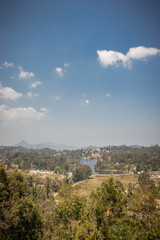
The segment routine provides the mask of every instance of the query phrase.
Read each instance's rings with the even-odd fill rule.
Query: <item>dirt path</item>
[[[73,187],[82,183],[86,181],[87,180],[89,179],[85,179],[85,180],[80,181],[73,184],[72,185]],[[54,193],[54,198],[56,198],[58,196],[58,192]],[[55,201],[58,202],[59,202],[59,201],[55,199]]]
[[[82,183],[87,180],[83,180],[78,182],[77,182],[71,185],[73,186],[73,187]]]
[[[71,185],[73,186],[73,187],[82,183],[84,183],[84,182],[94,178],[95,176],[96,175],[92,175],[89,179],[87,179],[77,182]],[[58,196],[58,192],[54,193],[54,198],[56,198]],[[55,199],[55,200],[57,204],[58,202],[60,201]]]

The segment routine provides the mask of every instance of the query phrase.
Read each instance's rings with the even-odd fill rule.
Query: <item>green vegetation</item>
[[[159,178],[153,178],[150,173],[158,169],[159,171],[160,154],[158,146],[147,148],[129,148],[125,146],[119,147],[111,147],[94,150],[67,151],[55,153],[47,151],[47,152],[34,151],[9,153],[1,154],[0,175],[0,239],[9,240],[15,240],[19,239],[28,240],[89,240],[120,240],[158,240],[160,235],[160,183]],[[124,171],[127,175],[120,174],[114,177],[108,176],[94,176],[90,177],[92,173],[88,165],[82,165],[78,163],[78,157],[95,155],[99,155],[97,165],[101,169],[105,170],[110,169],[114,169],[118,172]],[[144,171],[138,173],[142,168]],[[76,169],[71,168],[76,165]],[[133,175],[134,170],[136,174]]]
[[[11,174],[8,174],[5,170],[3,165],[0,165],[0,233],[1,239],[5,240],[10,239],[14,240],[19,239],[40,239],[42,235],[42,219],[38,211],[38,207],[30,196],[29,189],[26,181],[21,173],[15,171]]]
[[[25,170],[30,169],[47,170],[52,171],[57,167],[55,166],[62,166],[64,165],[66,161],[66,156],[65,158],[64,154],[57,155],[53,155],[37,152],[33,152],[25,153],[17,152],[15,153],[10,155],[5,162],[5,163],[9,168],[11,165],[15,165],[20,169],[21,169]]]
[[[76,182],[84,180],[89,178],[89,177],[92,173],[92,172],[91,168],[87,165],[81,165],[83,164],[79,165],[74,171],[73,169],[73,176],[72,178],[74,182]]]
[[[20,169],[26,170],[31,169],[43,170],[54,171],[61,173],[69,172],[73,171],[73,166],[80,164],[80,160],[82,157],[89,158],[97,157],[97,163],[95,166],[95,170],[99,172],[103,172],[108,171],[108,172],[127,173],[131,172],[134,173],[144,171],[148,171],[152,172],[160,170],[160,147],[157,145],[149,147],[128,147],[124,145],[119,147],[111,146],[93,150],[89,149],[83,150],[85,149],[71,151],[67,150],[62,152],[58,152],[54,150],[47,149],[32,150],[34,149],[27,149],[20,147],[19,148],[13,147],[0,147],[0,157],[4,163],[9,167],[16,167]]]
[[[113,240],[117,239],[130,240],[149,240],[153,239],[158,240],[160,235],[160,207],[158,203],[160,188],[159,182],[154,182],[150,177],[148,173],[141,173],[138,178],[138,183],[132,175],[124,178],[122,176],[118,178],[109,177],[104,181],[104,177],[97,177],[99,182],[97,184],[98,188],[94,185],[96,179],[85,180],[85,182],[81,184],[81,188],[77,185],[74,187],[70,184],[62,182],[59,191],[59,203],[54,200],[53,182],[56,181],[48,177],[43,180],[43,188],[39,189],[35,184],[36,179],[30,176],[26,179],[21,173],[15,170],[11,172],[7,172],[2,164],[0,170],[0,233],[1,239],[22,239],[26,240],[31,239],[47,240],[52,239],[68,239],[72,240],[95,239]],[[90,196],[87,197],[78,195],[77,192],[80,192],[84,183],[84,189],[91,181],[95,181],[90,189]],[[131,183],[126,182],[131,179]],[[120,179],[124,180],[121,183]]]
[[[93,191],[86,202],[86,198],[78,197],[73,187],[69,186],[63,187],[60,203],[55,207],[55,226],[57,226],[56,239],[102,239],[111,240],[115,239],[134,240],[138,239],[140,240],[159,239],[160,229],[159,231],[160,218],[158,209],[159,207],[157,202],[158,194],[158,188],[153,180],[147,178],[148,184],[142,181],[141,184],[137,184],[131,195],[129,191],[125,192],[120,181],[114,181],[113,177],[109,177],[107,181],[103,182],[100,187]]]
[[[119,172],[125,172],[134,171],[136,170],[137,172],[144,171],[156,171],[160,170],[160,147],[157,145],[149,147],[145,147],[131,148],[126,146],[114,147],[110,147],[102,148],[100,157],[98,159],[95,169],[98,171],[115,170]]]

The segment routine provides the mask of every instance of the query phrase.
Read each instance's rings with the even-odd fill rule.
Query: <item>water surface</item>
[[[112,170],[114,171],[95,171],[95,170],[94,168],[97,162],[97,159],[95,158],[89,159],[91,158],[87,159],[89,158],[81,158],[80,163],[83,164],[88,165],[92,170],[92,174],[101,175],[116,175],[121,173],[117,173],[119,172]]]
[[[97,160],[96,158],[90,159],[86,159],[82,158],[80,161],[81,165],[82,164],[88,165],[92,170],[92,173],[95,174],[96,174],[94,168],[95,164],[96,166]]]

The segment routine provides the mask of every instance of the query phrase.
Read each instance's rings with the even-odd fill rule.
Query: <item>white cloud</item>
[[[29,92],[28,92],[26,96],[27,98],[31,98],[38,97],[38,94],[37,93]]]
[[[103,51],[98,50],[97,52],[98,56],[98,60],[103,67],[106,67],[110,65],[114,65],[119,66],[121,63],[124,66],[126,66],[128,58],[127,60],[127,57],[125,55],[119,52],[113,51],[101,50]]]
[[[86,106],[90,104],[90,100],[86,99],[82,101],[81,104],[82,106]]]
[[[84,101],[85,105],[87,105],[91,102],[87,99]]]
[[[70,63],[66,62],[65,64],[64,62],[64,67],[66,68],[70,66]]]
[[[63,69],[61,67],[57,67],[56,69],[55,67],[55,73],[60,77],[62,77],[64,74]]]
[[[20,73],[19,74],[19,78],[22,79],[29,79],[34,77],[36,75],[32,72],[27,72],[23,71],[22,67],[20,65],[19,67]]]
[[[4,66],[6,68],[10,67],[14,67],[14,63],[10,62],[12,63],[8,63],[7,61],[3,61],[5,62],[1,65]]]
[[[70,65],[70,63],[66,62],[65,64],[64,62],[64,67],[56,67],[54,72],[55,72],[58,77],[63,77],[64,73],[68,72],[67,71],[67,69]]]
[[[90,104],[90,100],[89,100],[87,95],[85,94],[83,94],[81,99],[80,104],[82,106],[86,106]]]
[[[85,101],[85,104],[89,104],[90,102],[87,98]]]
[[[58,101],[60,100],[60,96],[56,96],[54,99]]]
[[[9,87],[2,87],[2,86],[0,82],[0,98],[7,100],[16,100],[23,96],[21,93],[17,92],[13,89]]]
[[[106,93],[106,97],[111,97],[113,96],[109,93]]]
[[[130,48],[129,50],[127,54],[126,53],[127,58],[134,59],[144,59],[148,57],[158,55],[156,54],[160,53],[160,50],[156,48],[153,48],[149,47],[149,48],[142,46],[138,46],[140,47]]]
[[[43,108],[39,112],[35,109],[31,107],[24,108],[20,107],[16,108],[9,108],[8,106],[4,105],[0,105],[0,121],[3,122],[8,122],[19,121],[21,123],[25,123],[29,121],[38,121],[40,120],[47,115],[48,112],[47,109]]]
[[[35,88],[43,83],[39,81],[36,81],[32,83],[32,85],[31,83],[29,87],[31,88]]]
[[[98,58],[99,63],[104,67],[107,67],[113,65],[118,66],[123,65],[121,66],[126,67],[131,68],[133,59],[134,60],[144,60],[148,57],[158,55],[156,54],[160,53],[160,50],[156,48],[153,48],[149,47],[149,48],[142,46],[137,46],[139,47],[130,48],[126,55],[120,52],[114,51],[108,50],[110,51],[104,50],[97,50]]]

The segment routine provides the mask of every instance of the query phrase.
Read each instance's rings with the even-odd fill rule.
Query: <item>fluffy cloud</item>
[[[33,82],[31,85],[30,83],[30,88],[35,88],[43,83],[39,81],[37,81]]]
[[[57,67],[56,69],[55,67],[55,73],[60,77],[62,77],[64,75],[63,70],[61,67]]]
[[[108,98],[113,96],[109,93],[106,93],[106,97],[108,97]]]
[[[119,66],[121,63],[123,66],[127,66],[125,65],[129,64],[127,57],[123,54],[119,52],[108,50],[110,51],[104,50],[100,51],[99,49],[97,52],[98,56],[98,60],[103,67],[108,67],[106,66],[114,65]]]
[[[16,100],[20,98],[21,96],[22,98],[22,94],[18,92],[17,92],[13,89],[9,87],[2,87],[1,82],[0,85],[0,97],[1,99],[10,100]]]
[[[156,54],[160,53],[160,50],[156,48],[153,48],[149,47],[149,48],[142,46],[138,46],[140,47],[130,48],[129,50],[127,54],[126,53],[127,58],[134,59],[142,59],[142,60],[147,58],[148,57],[158,55]]]
[[[31,98],[38,97],[38,94],[37,93],[29,92],[28,92],[26,96],[27,98]]]
[[[142,46],[137,46],[139,47],[131,48],[130,48],[126,55],[120,52],[114,51],[108,50],[110,51],[104,50],[97,50],[98,58],[99,63],[104,67],[107,67],[113,65],[118,66],[122,65],[124,67],[131,67],[133,59],[134,60],[144,60],[151,56],[154,56],[160,53],[160,50],[156,48],[153,48],[149,47],[149,48]]]
[[[54,99],[58,101],[60,100],[60,96],[56,96]]]
[[[87,98],[84,102],[87,106],[90,102]]]
[[[65,64],[64,62],[64,67],[63,68],[61,67],[57,67],[55,68],[55,72],[58,77],[62,77],[63,76],[66,71],[67,73],[67,69],[70,65],[70,63],[66,62]]]
[[[29,79],[34,77],[36,75],[32,72],[27,72],[23,71],[22,67],[20,66],[19,65],[19,70],[20,70],[19,74],[19,78],[22,79]]]
[[[90,100],[86,99],[85,99],[81,101],[80,105],[85,106],[86,106],[90,104]]]
[[[7,61],[3,61],[5,62],[1,65],[5,67],[5,68],[14,67],[14,64],[11,62],[12,63],[8,63]]]
[[[18,108],[9,108],[8,106],[4,105],[0,105],[0,121],[3,122],[8,122],[19,121],[21,123],[25,123],[29,121],[38,121],[40,120],[47,115],[48,112],[47,109],[44,108],[39,111],[39,112],[35,109],[31,107],[25,108],[20,107]]]
[[[70,66],[70,63],[66,62],[65,64],[64,62],[64,67],[66,68]]]

